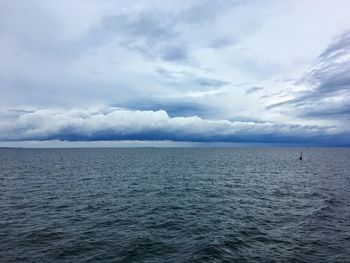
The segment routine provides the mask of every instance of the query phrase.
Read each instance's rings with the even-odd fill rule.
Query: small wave
[[[39,244],[51,243],[52,241],[56,241],[61,239],[64,238],[64,232],[62,231],[52,230],[48,228],[43,228],[45,229],[37,229],[33,230],[25,235],[24,238],[29,244]]]
[[[214,241],[210,243],[203,244],[196,249],[190,258],[189,262],[232,262],[238,260],[244,260],[245,258],[242,252],[243,247],[249,247],[249,243],[243,241],[243,239],[236,236],[231,236],[219,241]]]
[[[138,237],[140,238],[135,238],[123,246],[121,251],[119,255],[123,262],[140,262],[144,261],[148,259],[156,258],[160,256],[170,254],[176,252],[174,247],[170,245],[160,241],[147,237]]]

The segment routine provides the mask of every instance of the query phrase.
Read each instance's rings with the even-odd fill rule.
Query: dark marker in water
[[[302,151],[299,158],[299,160],[302,160]]]

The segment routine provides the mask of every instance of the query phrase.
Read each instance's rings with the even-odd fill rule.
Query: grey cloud
[[[180,99],[182,100],[173,99],[169,99],[163,98],[159,99],[153,98],[155,99],[145,98],[137,98],[139,99],[125,103],[115,105],[117,106],[130,109],[130,110],[153,111],[165,110],[170,117],[188,117],[192,116],[207,117],[213,114],[213,112],[218,110],[211,106],[197,101]]]
[[[241,1],[223,0],[212,1],[210,0],[195,0],[197,1],[192,1],[192,3],[189,7],[179,14],[179,18],[183,21],[189,24],[199,25],[203,25],[204,23],[211,22],[215,21],[218,17],[222,16],[223,12],[224,11],[235,6],[243,4]]]
[[[185,47],[181,46],[173,46],[169,45],[168,47],[164,48],[163,52],[162,50],[162,56],[161,54],[162,59],[170,61],[178,61],[185,60],[187,57],[187,51]]]
[[[87,49],[104,44],[113,39],[118,39],[119,43],[130,49],[138,52],[149,58],[159,58],[171,61],[184,61],[188,56],[189,52],[195,45],[212,46],[219,47],[229,45],[231,39],[227,36],[207,34],[201,33],[201,37],[193,41],[193,33],[202,28],[206,28],[231,7],[238,5],[238,1],[199,1],[193,0],[183,4],[174,4],[154,2],[150,1],[141,5],[129,2],[119,3],[111,3],[111,15],[104,15],[89,27],[85,28],[86,32],[80,32],[73,37],[67,33],[67,29],[53,11],[48,8],[49,5],[34,0],[19,4],[15,2],[4,1],[0,3],[1,34],[19,49],[54,59],[69,61],[78,57]],[[72,9],[77,8],[76,4],[72,4]],[[94,5],[93,1],[83,7],[90,5]],[[123,9],[128,10],[122,13]]]
[[[317,110],[311,109],[307,110],[302,116],[315,118],[316,117],[324,118],[337,119],[341,119],[339,118],[349,121],[350,119],[350,103],[348,102],[343,103],[345,104],[339,105],[328,105],[327,107],[323,107],[320,104]]]
[[[230,82],[221,79],[206,77],[195,75],[189,72],[185,71],[170,71],[160,67],[155,71],[158,75],[162,76],[163,79],[170,84],[175,87],[181,88],[185,88],[190,91],[193,90],[213,88],[221,88],[226,86],[230,84]]]
[[[231,39],[228,37],[219,37],[219,38],[212,40],[209,44],[210,47],[217,49],[228,47],[234,44],[235,42]]]
[[[169,18],[163,17],[152,12],[146,12],[134,14],[121,14],[111,15],[103,18],[101,22],[96,30],[102,31],[106,30],[107,32],[114,33],[124,34],[127,38],[138,40],[142,40],[148,44],[153,45],[160,41],[164,41],[168,39],[176,36],[176,33],[172,27],[170,27],[170,23]]]
[[[281,108],[292,113],[305,117],[318,119],[321,118],[330,119],[335,118],[343,118],[348,119],[347,114],[350,110],[350,106],[349,102],[350,96],[350,46],[350,31],[344,34],[328,46],[328,47],[319,57],[316,65],[310,71],[306,73],[304,77],[295,83],[297,86],[301,84],[310,87],[307,91],[296,94],[296,98],[268,106],[267,109]]]
[[[324,52],[321,53],[320,58],[325,61],[339,57],[340,57],[349,53],[350,51],[350,30],[341,35],[338,39],[329,45]]]
[[[119,42],[129,49],[136,51],[149,58],[160,58],[171,61],[182,60],[187,57],[186,48],[184,44],[182,44],[170,18],[168,18],[163,14],[156,14],[147,10],[136,14],[117,14],[104,17],[99,25],[93,29],[88,37],[88,42],[94,42],[98,43],[116,37],[120,39]],[[177,42],[177,46],[173,44]]]
[[[229,84],[230,84],[230,82],[221,80],[222,79],[205,78],[200,78],[196,79],[196,81],[200,86],[211,87],[223,87]]]
[[[247,89],[245,93],[246,95],[257,92],[258,91],[265,89],[262,87],[252,87],[248,89]]]
[[[180,79],[175,78],[153,78],[148,69],[143,70],[137,65],[149,63],[150,68],[159,60],[188,63],[194,50],[199,47],[227,46],[235,36],[214,30],[219,26],[215,23],[237,6],[242,6],[241,1],[201,1],[193,0],[182,3],[171,1],[147,1],[142,4],[128,1],[108,1],[109,10],[100,11],[99,7],[105,5],[98,1],[77,1],[72,2],[58,1],[50,3],[34,0],[23,2],[11,1],[0,1],[0,58],[0,104],[8,106],[16,105],[67,105],[97,103],[111,104],[116,98],[133,96],[136,90],[144,95],[151,93],[161,85],[164,93],[175,88],[183,90],[209,89],[213,87],[224,87],[229,82],[211,77],[183,75]],[[132,66],[131,70],[123,68],[123,63]],[[112,65],[109,59],[120,64]],[[91,10],[85,14],[86,9]]]
[[[121,43],[128,48],[134,50],[149,58],[159,58],[170,61],[184,61],[188,58],[189,50],[199,46],[218,48],[229,46],[235,42],[228,35],[214,35],[215,31],[209,32],[212,25],[220,16],[231,8],[241,4],[237,1],[190,1],[185,4],[177,6],[176,10],[169,10],[166,4],[161,8],[154,10],[145,8],[137,11],[130,10],[130,14],[114,14],[103,18],[100,24],[93,29],[89,37],[91,42],[98,42],[105,38],[112,38],[116,36],[121,39]],[[192,41],[195,36],[196,41]],[[201,36],[199,39],[197,33]]]
[[[284,91],[278,91],[280,92],[276,92],[271,94],[266,94],[260,97],[259,100],[261,100],[271,98],[282,97],[286,95],[286,92]],[[268,109],[269,107],[273,108],[273,106],[269,106]]]

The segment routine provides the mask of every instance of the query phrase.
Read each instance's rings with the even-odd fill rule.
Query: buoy
[[[302,151],[299,158],[299,160],[302,160]]]

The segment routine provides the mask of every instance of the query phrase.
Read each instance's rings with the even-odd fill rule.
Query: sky
[[[265,1],[233,0],[145,1],[121,0],[117,1],[101,0],[29,1],[1,0],[0,8],[0,146],[56,147],[83,146],[169,146],[245,144],[284,145],[350,145],[350,2],[346,0]]]

